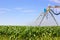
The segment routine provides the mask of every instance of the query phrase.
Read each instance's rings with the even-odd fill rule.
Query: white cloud
[[[22,10],[24,8],[13,8],[17,10]]]
[[[0,11],[11,11],[11,9],[5,8],[0,8]]]
[[[8,12],[5,11],[0,11],[0,16]]]
[[[0,14],[5,13],[7,12],[4,11],[0,11]]]
[[[19,8],[13,8],[16,10],[22,12],[27,13],[30,12],[28,13],[35,12],[35,10],[31,9]]]
[[[56,3],[60,3],[60,0],[49,0]]]
[[[37,12],[35,10],[31,9],[29,9],[17,7],[17,8],[10,9],[6,8],[0,8],[0,14],[6,13],[9,12],[7,13],[12,12],[17,12],[28,13]]]
[[[6,8],[0,8],[0,15],[8,12],[8,11],[12,11],[10,9]]]
[[[33,10],[24,10],[21,12],[36,12]]]

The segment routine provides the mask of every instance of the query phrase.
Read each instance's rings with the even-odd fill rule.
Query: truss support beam
[[[58,23],[52,13],[49,11],[49,12],[57,25],[58,27]],[[38,26],[40,26],[44,19],[47,14],[46,12],[43,17]]]

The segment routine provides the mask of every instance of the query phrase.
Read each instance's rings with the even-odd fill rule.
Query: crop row
[[[45,38],[49,37],[50,38],[60,37],[60,27],[36,27],[28,26],[30,27],[26,26],[0,26],[0,35],[8,35],[10,39],[14,38],[15,39],[28,40],[33,40],[38,39]]]

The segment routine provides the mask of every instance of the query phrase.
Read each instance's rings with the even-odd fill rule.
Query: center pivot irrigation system
[[[59,13],[55,13],[54,10],[51,9],[54,8],[52,9],[56,8],[60,8],[60,6],[49,6],[45,9],[44,10],[44,14],[41,20],[38,25],[39,26],[40,26],[45,17],[45,15],[46,17],[48,13],[50,13],[56,24],[58,27],[58,22],[56,20],[54,16],[55,15],[59,15],[60,13],[59,11]],[[39,16],[36,20],[36,21],[39,20],[39,19],[41,15],[39,15]],[[53,15],[53,14],[54,14],[54,15]]]

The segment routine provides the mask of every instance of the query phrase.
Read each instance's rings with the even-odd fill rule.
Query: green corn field
[[[60,27],[59,26],[55,26],[49,27],[50,26],[45,27],[35,26],[36,27],[32,26],[0,26],[0,40],[60,40]]]

